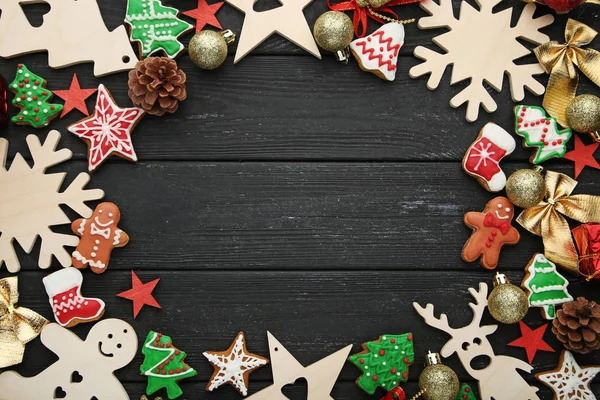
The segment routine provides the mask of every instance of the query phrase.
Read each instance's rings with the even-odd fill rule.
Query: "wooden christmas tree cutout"
[[[459,18],[455,18],[452,7],[452,0],[439,0],[439,5],[432,0],[426,0],[418,4],[431,16],[421,18],[418,24],[421,29],[448,28],[450,31],[434,38],[433,42],[447,52],[442,54],[421,46],[415,48],[414,55],[426,61],[413,67],[408,73],[414,78],[431,73],[427,86],[431,91],[437,88],[447,66],[452,65],[451,85],[469,78],[471,83],[450,101],[451,106],[456,108],[467,102],[466,119],[470,122],[477,120],[480,105],[488,112],[496,111],[497,105],[484,86],[484,81],[500,93],[505,72],[509,77],[513,101],[523,100],[525,87],[535,94],[540,95],[544,93],[544,86],[532,77],[533,75],[545,73],[539,63],[518,65],[512,61],[530,54],[529,50],[516,40],[520,38],[536,44],[540,44],[549,41],[548,36],[539,32],[540,29],[551,24],[555,18],[550,14],[534,19],[533,15],[536,7],[533,3],[525,6],[516,26],[510,26],[513,8],[509,8],[496,13],[491,10],[503,0],[476,0],[480,10],[475,9],[464,0],[461,5]]]
[[[307,367],[303,367],[277,340],[270,332],[267,332],[274,384],[247,398],[249,400],[288,400],[281,391],[284,386],[291,384],[300,378],[304,378],[308,383],[308,391],[307,400],[333,400],[330,394],[346,359],[353,345],[349,345]]]
[[[94,62],[94,73],[97,77],[134,68],[137,58],[131,46],[125,27],[121,25],[111,32],[106,28],[96,0],[0,0],[0,8],[2,12],[0,19],[0,56],[8,58],[41,51],[48,51],[48,64],[54,68],[61,68],[84,62]],[[22,8],[21,3],[31,4],[38,3],[48,3],[52,9],[44,15],[42,26],[36,27],[31,25]]]
[[[80,173],[64,191],[60,191],[66,172],[49,174],[45,174],[46,169],[70,159],[73,153],[67,149],[56,150],[61,134],[54,130],[49,133],[42,145],[36,135],[29,135],[26,139],[33,161],[32,168],[19,153],[15,157],[10,167],[6,170],[6,160],[8,149],[8,141],[0,137],[0,213],[0,268],[5,261],[9,273],[19,272],[20,264],[14,249],[14,239],[27,253],[31,252],[38,236],[42,239],[38,267],[45,269],[50,267],[52,256],[56,257],[63,267],[71,266],[71,255],[63,246],[75,247],[79,241],[77,236],[54,233],[49,227],[71,222],[59,205],[65,204],[82,216],[88,218],[93,211],[84,202],[103,198],[104,192],[99,189],[84,190],[91,177],[86,173]]]

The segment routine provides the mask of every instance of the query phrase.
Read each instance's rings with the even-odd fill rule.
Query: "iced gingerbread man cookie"
[[[465,224],[474,230],[462,250],[462,257],[465,262],[472,262],[481,257],[480,264],[487,269],[495,269],[497,265],[502,246],[506,244],[514,244],[518,243],[520,236],[516,228],[510,224],[514,216],[514,208],[508,199],[504,197],[497,197],[488,202],[483,212],[469,212],[465,214],[464,219]]]
[[[34,377],[26,378],[13,371],[4,372],[0,376],[0,399],[5,400],[48,399],[86,400],[90,399],[129,400],[129,396],[118,379],[113,374],[114,370],[122,368],[132,361],[137,350],[137,336],[133,328],[124,321],[116,319],[107,319],[96,324],[90,331],[85,342],[71,331],[53,323],[46,326],[41,333],[41,343],[57,355],[59,360]]]
[[[350,45],[350,50],[358,62],[361,69],[365,71],[373,73],[382,79],[389,81],[394,81],[397,69],[397,63],[399,51],[404,43],[405,32],[402,24],[396,23],[387,23],[378,29],[369,36],[355,40]]]
[[[505,188],[507,178],[505,174],[498,164],[505,157],[509,155],[515,150],[516,142],[510,133],[494,123],[487,123],[481,130],[475,141],[471,144],[463,158],[462,163],[463,169],[470,175],[476,178],[479,183],[487,190],[491,192],[497,192]]]
[[[79,243],[72,255],[72,263],[75,268],[85,268],[89,265],[92,271],[98,274],[105,272],[108,265],[113,248],[118,247],[123,247],[129,242],[129,236],[117,226],[120,219],[120,211],[114,203],[108,202],[103,202],[97,206],[92,215],[89,219],[80,218],[74,221],[71,227],[73,232],[81,238]]]

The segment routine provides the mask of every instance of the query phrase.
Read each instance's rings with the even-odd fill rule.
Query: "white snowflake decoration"
[[[38,265],[42,270],[49,267],[54,255],[64,267],[71,266],[71,255],[63,246],[76,246],[79,240],[77,236],[56,233],[51,230],[51,226],[71,223],[59,206],[64,203],[83,217],[90,217],[93,211],[83,202],[103,198],[104,192],[100,189],[83,190],[91,177],[86,173],[80,173],[64,191],[60,191],[67,172],[45,174],[46,169],[72,158],[72,152],[67,149],[56,150],[60,137],[60,132],[52,130],[42,145],[36,135],[28,135],[26,140],[33,159],[33,167],[30,167],[21,154],[17,154],[7,171],[6,166],[8,141],[0,137],[0,268],[5,262],[9,272],[14,273],[20,271],[20,264],[14,248],[13,239],[28,253],[31,252],[38,236],[42,239]]]
[[[511,27],[512,7],[496,13],[491,10],[503,0],[476,0],[480,10],[476,9],[465,1],[461,3],[460,14],[458,19],[453,15],[452,0],[440,0],[439,5],[432,0],[425,0],[418,4],[431,15],[421,18],[418,24],[421,29],[439,28],[444,27],[451,30],[434,38],[432,41],[447,52],[442,54],[421,46],[415,48],[414,55],[426,61],[411,68],[409,75],[414,78],[431,73],[427,85],[430,90],[437,88],[448,65],[453,65],[450,84],[453,84],[471,78],[470,84],[449,101],[454,109],[467,102],[466,120],[473,123],[478,117],[480,104],[488,112],[496,111],[497,105],[484,86],[484,82],[490,85],[497,91],[501,91],[505,72],[509,77],[512,97],[515,102],[524,99],[524,87],[536,95],[543,95],[545,88],[532,76],[545,73],[538,63],[517,65],[513,61],[529,54],[530,50],[516,40],[520,38],[538,44],[549,41],[549,37],[538,30],[549,25],[555,20],[552,14],[533,19],[535,4],[530,3],[525,6],[516,26]]]
[[[540,373],[536,375],[539,380],[551,388],[555,393],[555,399],[597,400],[590,387],[591,382],[600,371],[600,367],[580,367],[574,358],[571,352],[565,350],[561,358],[562,363],[557,371],[552,371],[544,373]]]

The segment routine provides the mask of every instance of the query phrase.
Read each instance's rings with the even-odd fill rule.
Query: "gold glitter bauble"
[[[488,309],[493,318],[502,323],[507,324],[513,324],[518,322],[524,318],[527,313],[529,306],[528,297],[522,289],[510,283],[504,274],[497,274],[495,278],[494,287],[488,298]]]
[[[459,380],[455,372],[450,368],[442,364],[437,364],[435,365],[429,365],[424,369],[419,378],[419,388],[426,391],[423,394],[423,398],[427,400],[454,400],[459,390]]]
[[[315,23],[313,32],[317,44],[325,50],[332,52],[340,51],[346,48],[354,38],[354,28],[351,20],[345,13],[337,11],[328,11],[320,16]]]
[[[545,181],[540,172],[541,167],[538,169],[525,169],[519,170],[510,175],[506,184],[506,192],[508,199],[515,205],[524,208],[528,208],[536,206],[543,200],[546,189]]]
[[[598,131],[600,130],[600,98],[590,94],[584,94],[574,98],[568,105],[566,109],[566,121],[570,128],[578,132],[587,133]]]
[[[203,30],[194,35],[190,41],[189,46],[189,54],[192,61],[195,65],[202,69],[209,70],[215,69],[222,65],[226,59],[228,52],[228,48],[227,43],[223,35],[219,32],[208,30]]]

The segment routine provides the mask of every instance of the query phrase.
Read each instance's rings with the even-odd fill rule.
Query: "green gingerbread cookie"
[[[468,384],[462,384],[456,397],[455,396],[455,400],[477,400],[471,388]]]

